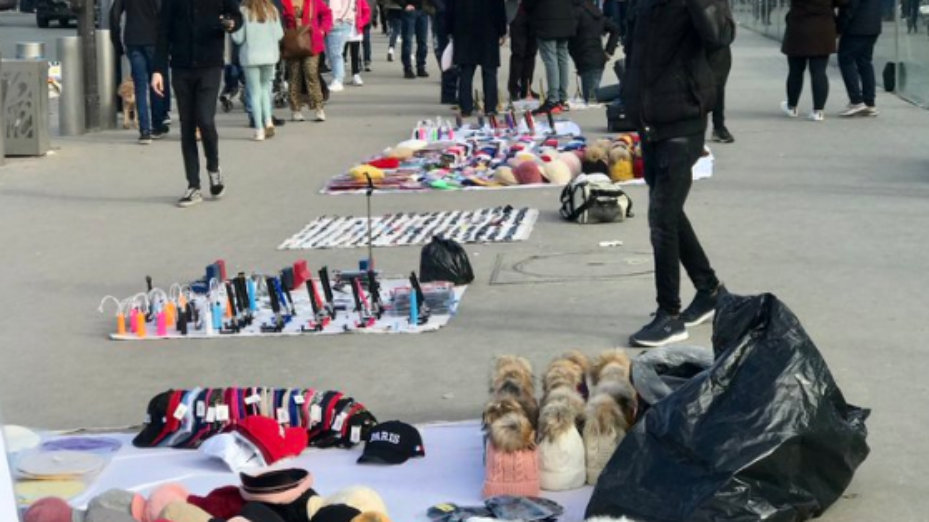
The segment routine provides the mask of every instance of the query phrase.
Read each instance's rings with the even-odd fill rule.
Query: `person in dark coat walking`
[[[535,111],[536,114],[557,113],[567,109],[569,73],[568,40],[576,34],[577,18],[573,0],[524,0],[523,4],[538,41],[539,50],[546,72],[547,93],[545,103]]]
[[[577,17],[578,17],[577,33],[569,42],[569,51],[581,80],[582,97],[586,101],[596,101],[595,91],[599,88],[606,62],[611,59],[616,50],[621,32],[619,26],[612,20],[604,15],[597,6],[594,0],[576,0]],[[609,38],[604,49],[602,37],[608,34]]]
[[[727,45],[711,51],[707,55],[709,63],[714,73],[717,85],[717,97],[716,104],[712,111],[712,122],[713,126],[712,139],[715,142],[726,143],[733,143],[735,140],[725,124],[725,91],[732,65],[732,55],[731,46]]]
[[[707,50],[729,45],[734,37],[734,23],[726,0],[683,0],[679,1],[640,1],[632,10],[626,47],[627,67],[622,93],[629,119],[637,125],[642,141],[646,181],[649,188],[648,220],[654,257],[654,272],[658,309],[653,320],[629,338],[632,346],[647,347],[661,346],[689,338],[687,328],[704,322],[713,315],[718,297],[725,292],[684,211],[684,206],[693,181],[692,168],[703,153],[708,111],[715,104],[716,86],[714,74],[707,60]],[[682,312],[680,294],[680,267],[682,263],[697,291],[693,301]]]
[[[484,111],[489,114],[496,112],[498,104],[497,69],[500,65],[500,47],[505,43],[507,30],[505,6],[503,0],[447,0],[446,22],[453,39],[453,61],[459,68],[458,100],[462,116],[470,116],[474,110],[474,101],[472,92],[473,78],[477,67],[481,66],[484,96]]]
[[[517,4],[509,24],[511,53],[508,84],[508,91],[511,101],[529,98],[537,96],[531,89],[535,66],[536,57],[538,50],[537,40],[531,26],[529,17],[525,10],[524,5],[525,0],[517,2],[507,2]]]
[[[873,62],[873,51],[877,40],[882,30],[882,16],[880,0],[852,0],[847,7],[840,9],[839,21],[841,36],[838,47],[838,62],[849,99],[849,104],[839,115],[846,117],[860,115],[877,116],[879,112],[875,106],[876,84]]]
[[[826,72],[829,56],[836,52],[837,27],[835,22],[836,8],[844,6],[847,0],[792,0],[786,19],[786,29],[781,50],[788,58],[789,72],[787,80],[787,101],[781,103],[781,109],[790,117],[798,117],[797,107],[803,87],[805,69],[809,66],[813,93],[813,109],[809,116],[812,121],[824,121],[824,109],[828,96],[829,84]]]
[[[441,58],[447,45],[450,43],[450,31],[446,24],[447,0],[427,0],[427,3],[433,12],[432,17],[432,27],[435,38],[435,53],[441,74],[441,84],[440,99],[442,104],[451,105],[457,104],[458,74],[457,68],[453,67],[443,71],[441,67]]]

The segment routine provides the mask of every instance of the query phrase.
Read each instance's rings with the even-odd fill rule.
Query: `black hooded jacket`
[[[707,59],[708,52],[730,44],[734,36],[734,23],[726,0],[639,0],[633,4],[626,49],[626,77],[622,87],[622,97],[631,121],[635,122],[644,138],[653,141],[662,141],[672,138],[700,134],[706,131],[706,115],[714,107],[716,99],[716,80]]]
[[[578,23],[576,35],[569,40],[569,52],[579,73],[605,68],[606,54],[613,55],[618,44],[620,29],[617,24],[605,16],[595,3],[590,0],[576,0],[576,7]],[[604,50],[603,39],[604,34],[610,35]]]

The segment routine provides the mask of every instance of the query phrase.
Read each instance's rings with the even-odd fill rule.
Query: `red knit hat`
[[[367,162],[367,164],[380,169],[385,169],[389,170],[398,168],[400,164],[400,160],[396,158],[381,158]]]
[[[308,434],[305,428],[284,428],[273,419],[262,416],[248,416],[233,428],[240,433],[259,448],[267,464],[269,465],[289,456],[299,456],[308,446]]]
[[[540,483],[538,453],[535,449],[506,453],[496,450],[493,444],[487,444],[485,468],[485,480],[482,494],[484,498],[502,495],[527,496],[538,496],[540,492]]]
[[[54,497],[47,497],[39,500],[32,504],[25,513],[24,518],[24,522],[72,522],[72,509],[66,501],[60,498]]]
[[[187,502],[202,509],[214,517],[221,519],[227,519],[232,518],[240,513],[246,502],[241,496],[240,489],[236,486],[226,486],[214,490],[203,497],[191,495],[187,498]]]
[[[512,170],[514,175],[520,184],[538,184],[543,182],[542,176],[539,166],[533,161],[524,161]]]

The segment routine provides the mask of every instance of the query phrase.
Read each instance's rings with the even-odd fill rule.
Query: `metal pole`
[[[105,130],[115,128],[117,111],[116,94],[117,86],[116,73],[116,56],[115,49],[110,40],[110,30],[106,29],[96,30],[97,46],[97,76],[100,99],[99,119],[101,128]]]
[[[97,49],[95,19],[95,0],[78,0],[75,4],[79,7],[78,18],[78,36],[81,37],[83,67],[85,128],[89,131],[95,131],[100,129],[100,97],[97,73]]]
[[[62,77],[62,90],[59,101],[59,133],[63,136],[72,136],[86,133],[83,73],[83,68],[80,37],[70,36],[57,38],[57,54],[61,63]]]
[[[3,108],[4,103],[6,86],[2,75],[2,53],[0,53],[0,167],[5,163],[5,136],[6,132],[5,117],[5,112]]]

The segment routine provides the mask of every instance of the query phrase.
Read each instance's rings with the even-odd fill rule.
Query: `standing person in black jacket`
[[[459,68],[459,83],[458,100],[462,116],[470,116],[475,108],[472,92],[473,79],[477,66],[481,67],[483,84],[485,112],[489,114],[496,112],[498,104],[497,70],[500,65],[500,47],[505,43],[507,31],[505,7],[502,0],[446,0],[446,23],[454,42],[454,62]]]
[[[160,139],[170,130],[167,124],[170,101],[169,92],[165,97],[157,96],[150,86],[151,77],[154,72],[158,17],[161,0],[116,0],[111,9],[110,15],[111,39],[117,54],[125,54],[131,66],[131,73],[134,84],[140,132],[139,143],[145,145],[150,144],[153,138]],[[124,38],[125,49],[122,42],[121,20],[123,13],[126,19]]]
[[[215,114],[224,61],[225,34],[233,32],[243,24],[242,15],[235,0],[162,0],[158,32],[155,66],[152,87],[158,95],[164,95],[166,88],[164,76],[170,62],[181,125],[181,142],[188,187],[177,204],[183,208],[202,202],[199,157],[196,134],[199,128],[207,163],[211,194],[216,200],[225,194],[225,186],[218,158],[218,138],[215,123]]]
[[[725,91],[732,65],[732,55],[731,46],[726,45],[717,49],[709,51],[707,56],[711,67],[713,70],[717,84],[717,98],[716,103],[712,111],[712,120],[713,126],[712,137],[713,141],[723,143],[733,143],[735,140],[725,123]]]
[[[708,111],[714,106],[716,94],[714,75],[707,61],[706,50],[730,44],[733,36],[734,25],[726,0],[684,0],[677,2],[654,0],[640,0],[633,10],[626,50],[627,70],[622,92],[628,115],[637,125],[642,139],[646,181],[649,187],[649,224],[654,257],[658,309],[652,321],[630,337],[632,346],[653,347],[687,339],[687,326],[694,326],[710,318],[714,312],[717,298],[724,290],[710,264],[684,211],[684,207],[692,182],[692,167],[703,153]],[[698,292],[691,303],[682,313],[680,295],[680,267],[682,263]]]
[[[877,40],[882,30],[882,17],[880,0],[850,0],[848,6],[840,9],[839,20],[840,38],[838,48],[838,62],[849,99],[849,104],[839,115],[845,117],[860,115],[876,117],[879,113],[875,105],[876,91],[876,83],[873,62],[873,51]]]
[[[611,59],[617,47],[620,35],[620,29],[617,24],[603,14],[593,0],[577,0],[577,8],[578,18],[577,33],[569,42],[569,51],[581,80],[582,97],[586,101],[596,101],[595,91],[599,88],[606,62]],[[602,37],[606,34],[610,35],[604,50]]]
[[[446,21],[448,9],[447,0],[427,0],[433,12],[432,17],[432,26],[435,39],[435,53],[441,75],[441,84],[440,99],[442,104],[451,105],[457,104],[458,88],[458,70],[455,66],[443,71],[441,65],[442,55],[450,42],[451,28],[447,26]]]
[[[531,26],[538,40],[539,51],[546,71],[547,94],[545,102],[534,113],[539,114],[550,113],[559,113],[567,109],[569,73],[568,40],[576,34],[577,18],[573,0],[524,0],[523,5],[529,17]]]
[[[538,44],[527,13],[524,6],[525,0],[521,0],[513,2],[507,2],[507,8],[514,7],[512,17],[508,14],[511,53],[508,83],[508,91],[511,101],[536,97],[538,95],[531,90],[534,73],[536,57],[538,52]]]

